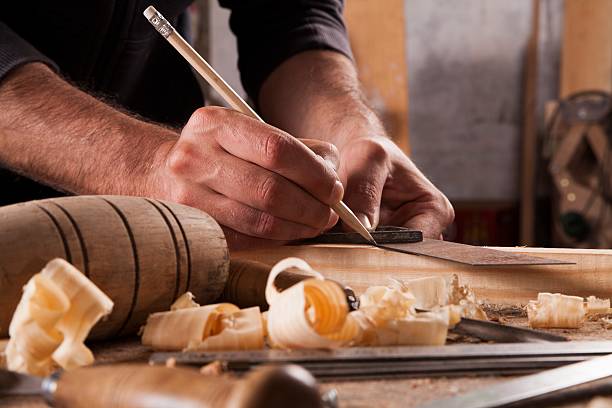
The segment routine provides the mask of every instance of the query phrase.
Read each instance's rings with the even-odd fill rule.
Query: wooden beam
[[[561,82],[560,97],[564,98],[578,91],[591,90],[599,90],[612,92],[612,25],[610,21],[612,17],[612,0],[565,0],[563,42],[561,65]]]
[[[479,298],[492,303],[509,304],[524,303],[535,298],[538,292],[557,292],[581,296],[592,295],[609,298],[612,294],[612,250],[517,248],[503,247],[498,249],[518,253],[576,262],[576,265],[560,265],[484,267],[475,267],[422,256],[417,256],[388,251],[373,247],[350,245],[312,245],[308,246],[290,246],[232,254],[232,258],[255,260],[271,265],[285,257],[296,256],[304,259],[326,276],[352,287],[359,293],[369,286],[386,283],[388,277],[407,279],[426,276],[448,276],[454,273],[458,274],[461,282],[471,286]]]
[[[359,76],[364,88],[365,95],[373,109],[380,115],[389,134],[394,141],[404,152],[409,153],[408,121],[408,91],[404,5],[404,0],[386,0],[383,7],[378,1],[366,0],[351,0],[346,3],[345,14],[352,47],[359,72]]]

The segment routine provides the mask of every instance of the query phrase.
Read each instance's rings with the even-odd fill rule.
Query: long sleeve
[[[221,6],[231,9],[230,26],[237,38],[239,57],[238,64],[243,85],[250,97],[256,101],[262,83],[273,70],[286,59],[300,52],[308,50],[333,50],[352,58],[350,47],[344,22],[342,16],[344,0],[219,0]]]
[[[13,69],[23,64],[33,62],[41,62],[45,63],[57,71],[57,66],[47,57],[40,52],[16,33],[8,26],[4,23],[0,21],[0,82]]]

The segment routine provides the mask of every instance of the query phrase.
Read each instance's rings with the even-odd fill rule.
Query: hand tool
[[[151,408],[163,406],[177,408],[222,408],[226,407],[247,408],[260,407],[283,408],[289,406],[302,408],[333,406],[334,399],[327,395],[325,404],[319,393],[316,381],[308,372],[299,366],[291,365],[263,367],[250,373],[243,379],[237,379],[224,376],[204,375],[195,370],[179,368],[156,367],[142,364],[117,364],[76,369],[55,374],[46,378],[35,377],[0,369],[0,396],[17,395],[39,395],[55,406],[69,408]]]
[[[0,338],[6,337],[10,320],[21,295],[23,285],[49,261],[57,257],[65,259],[86,275],[113,300],[115,307],[108,319],[100,322],[93,329],[92,338],[106,338],[135,333],[144,322],[150,313],[168,310],[173,301],[185,291],[192,291],[200,303],[210,303],[217,299],[223,290],[228,275],[229,257],[228,250],[222,230],[210,216],[194,208],[153,199],[116,196],[76,196],[27,202],[0,208]]]
[[[612,353],[612,341],[588,342],[545,343],[482,344],[474,345],[462,344],[439,346],[356,347],[331,350],[274,350],[222,352],[156,352],[150,358],[150,364],[165,364],[166,360],[172,358],[180,365],[194,365],[199,366],[216,360],[225,362],[229,370],[240,373],[260,364],[298,364],[307,369],[316,377],[322,380],[357,379],[377,379],[389,377],[409,377],[523,374],[561,366]]]
[[[265,291],[268,276],[271,270],[271,266],[266,264],[254,261],[232,259],[230,262],[229,274],[225,288],[220,300],[221,301],[235,304],[241,308],[246,308],[255,306],[259,306],[262,311],[268,310],[269,305],[266,300]],[[312,276],[290,271],[285,271],[278,275],[275,281],[275,286],[281,291],[305,279],[312,278]],[[359,307],[359,299],[352,289],[337,282],[343,289],[346,295],[347,302],[350,310],[357,310]]]
[[[197,72],[221,95],[232,108],[249,116],[263,123],[266,123],[262,119],[227,83],[189,44],[174,28],[153,6],[149,6],[143,14],[155,28],[186,60],[193,68]],[[332,205],[332,208],[342,220],[347,225],[359,233],[365,239],[371,243],[376,243],[365,226],[359,220],[346,204],[341,201],[336,204]]]
[[[557,368],[497,384],[491,385],[479,390],[455,397],[436,401],[426,404],[421,408],[461,407],[466,408],[489,408],[502,407],[516,402],[525,401],[537,396],[547,394],[574,386],[594,381],[599,379],[612,377],[612,353],[605,356],[594,358],[581,362]]]
[[[477,266],[528,265],[558,265],[575,264],[570,262],[513,253],[483,247],[473,246],[446,241],[429,239],[423,239],[421,232],[401,227],[387,226],[382,226],[372,233],[376,240],[376,246],[383,249],[415,255],[420,255]],[[330,232],[308,240],[299,242],[299,244],[366,244],[369,243],[354,233]]]
[[[499,323],[468,318],[461,318],[460,322],[451,329],[452,332],[471,336],[487,341],[494,341],[500,343],[560,342],[568,341],[565,337],[551,333],[543,332],[531,329],[505,325]]]

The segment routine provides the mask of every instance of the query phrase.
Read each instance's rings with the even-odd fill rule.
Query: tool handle
[[[268,276],[271,270],[271,266],[260,262],[240,259],[230,259],[229,276],[222,297],[222,301],[232,303],[242,308],[255,306],[259,306],[261,310],[268,310],[269,305],[266,300],[265,291]],[[284,271],[278,275],[275,281],[275,286],[281,291],[290,287],[306,279],[312,278],[312,275],[291,271]],[[358,299],[353,290],[337,282],[343,289],[347,297],[347,301],[351,310],[356,310],[358,307]]]
[[[185,408],[219,408],[229,406],[240,408],[247,408],[263,406],[272,408],[289,406],[296,407],[319,407],[321,403],[315,380],[308,372],[296,366],[267,367],[254,371],[243,380],[238,380],[224,376],[204,375],[195,370],[138,364],[124,364],[84,368],[65,372],[59,379],[52,400],[55,406],[69,408],[85,407],[90,408],[154,408],[162,407]]]

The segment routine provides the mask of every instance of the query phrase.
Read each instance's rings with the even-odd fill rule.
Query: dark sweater
[[[51,66],[66,78],[88,92],[108,98],[123,108],[155,121],[174,126],[182,126],[196,108],[204,104],[199,88],[188,65],[154,29],[142,15],[144,9],[152,3],[179,31],[187,26],[184,12],[192,0],[68,0],[57,2],[45,0],[7,0],[0,7],[0,82],[15,67],[30,62],[41,61]],[[221,5],[232,10],[230,25],[238,40],[239,59],[238,63],[243,84],[250,97],[256,100],[261,84],[276,66],[289,57],[302,51],[314,49],[334,50],[350,56],[350,50],[342,17],[343,0],[220,0]],[[0,168],[0,205],[59,194],[52,190]],[[163,106],[156,101],[164,100]]]

